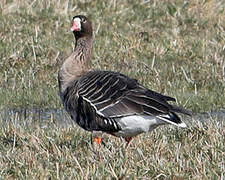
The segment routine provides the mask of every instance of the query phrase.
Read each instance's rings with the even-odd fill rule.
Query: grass
[[[164,1],[160,0],[146,1],[115,1],[85,0],[81,1],[39,0],[2,0],[0,6],[0,109],[32,109],[63,108],[58,97],[57,72],[64,59],[71,53],[74,45],[73,35],[69,30],[72,16],[79,14],[85,14],[92,20],[95,32],[92,67],[96,69],[119,71],[136,79],[147,87],[154,90],[177,98],[179,104],[197,113],[208,111],[218,111],[225,108],[225,14],[223,1],[217,0],[184,1],[176,0]],[[106,147],[97,147],[91,143],[91,137],[85,132],[72,126],[63,127],[53,118],[42,122],[30,117],[22,118],[16,115],[4,121],[1,117],[0,144],[0,179],[74,179],[78,177],[86,179],[145,179],[149,178],[162,179],[223,179],[225,170],[224,159],[224,122],[212,117],[207,123],[203,124],[195,119],[190,124],[190,128],[183,130],[172,127],[161,127],[151,133],[137,137],[127,150],[122,140],[105,136]]]
[[[189,121],[189,129],[179,129],[172,126],[159,128],[148,134],[144,134],[134,138],[129,147],[127,149],[124,140],[106,135],[104,137],[105,146],[100,146],[92,143],[90,134],[69,123],[63,125],[52,118],[44,121],[32,120],[27,118],[26,123],[20,119],[18,113],[10,118],[9,122],[5,122],[5,126],[1,125],[0,142],[0,175],[1,179],[150,179],[172,179],[176,180],[181,179],[223,179],[225,170],[225,155],[224,120],[219,120],[216,116],[209,118],[203,123],[197,120]]]
[[[72,1],[32,1],[1,1],[0,15],[0,55],[1,61],[0,84],[0,106],[5,107],[62,108],[61,104],[57,95],[57,72],[64,59],[72,52],[74,39],[69,29],[72,17],[77,14],[87,14],[93,22],[95,33],[93,68],[119,71],[136,79],[141,83],[154,90],[177,98],[178,103],[196,112],[219,110],[225,107],[224,101],[225,95],[224,91],[225,41],[225,34],[224,30],[225,18],[224,5],[221,1],[215,0],[194,2],[174,0],[166,2],[162,1],[144,1],[138,2],[130,0],[129,2],[109,1],[80,1],[76,3]]]

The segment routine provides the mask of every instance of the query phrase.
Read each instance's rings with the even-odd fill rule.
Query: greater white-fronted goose
[[[190,115],[189,111],[177,106],[169,104],[168,101],[175,101],[175,99],[171,97],[163,95],[148,89],[137,82],[137,81],[117,72],[94,70],[89,69],[89,63],[92,57],[92,46],[93,36],[92,25],[88,18],[82,15],[73,17],[71,30],[76,38],[75,50],[65,61],[59,71],[58,79],[59,83],[59,93],[64,106],[71,117],[79,126],[88,131],[98,131],[108,133],[115,136],[124,138],[128,142],[135,136],[144,132],[149,132],[160,125],[171,124],[181,127],[186,127],[186,124],[182,122],[178,115],[175,113],[181,113]],[[101,142],[101,137],[95,137],[95,141],[99,143]]]

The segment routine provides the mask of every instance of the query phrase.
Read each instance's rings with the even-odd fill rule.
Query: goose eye
[[[86,19],[84,17],[82,20],[83,23],[86,23]]]

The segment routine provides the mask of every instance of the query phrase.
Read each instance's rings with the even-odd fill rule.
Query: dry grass
[[[71,17],[77,14],[84,14],[89,16],[93,22],[95,33],[93,68],[119,71],[139,80],[143,84],[152,89],[177,98],[178,103],[196,112],[221,110],[225,107],[225,59],[225,3],[221,0],[196,1],[163,0],[140,1],[132,0],[126,1],[108,0],[110,1],[90,0],[75,1],[69,0],[1,0],[0,5],[0,108],[62,108],[57,94],[57,72],[64,59],[71,53],[73,46],[73,36],[69,31]],[[137,137],[127,150],[122,140],[106,136],[105,140],[106,146],[98,147],[90,143],[91,139],[86,132],[71,126],[63,127],[52,118],[47,121],[40,121],[27,117],[22,119],[18,116],[8,118],[6,123],[1,118],[0,143],[0,179],[79,179],[137,179],[223,179],[225,170],[224,119],[220,122],[215,116],[204,124],[194,120],[190,125],[190,129],[183,130],[170,127],[162,127],[151,133]]]
[[[225,170],[225,140],[224,119],[217,119],[216,116],[206,119],[205,124],[195,119],[189,123],[190,128],[186,129],[179,129],[171,126],[158,128],[151,133],[141,135],[133,139],[129,147],[127,149],[124,140],[106,135],[104,137],[105,145],[99,146],[92,143],[90,134],[69,124],[65,126],[51,120],[38,121],[26,119],[26,124],[15,114],[11,121],[6,123],[1,122],[0,145],[0,175],[1,179],[147,179],[151,178],[160,179],[223,179]]]

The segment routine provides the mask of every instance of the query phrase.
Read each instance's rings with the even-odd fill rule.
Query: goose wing
[[[103,71],[94,71],[87,73],[84,77],[80,79],[78,86],[78,94],[88,103],[95,109],[97,114],[104,117],[109,118],[121,117],[131,115],[139,114],[154,115],[154,116],[167,114],[171,112],[177,112],[186,114],[190,114],[187,110],[168,104],[167,101],[175,101],[175,99],[171,97],[162,95],[146,88],[140,85],[137,81],[117,72]]]

